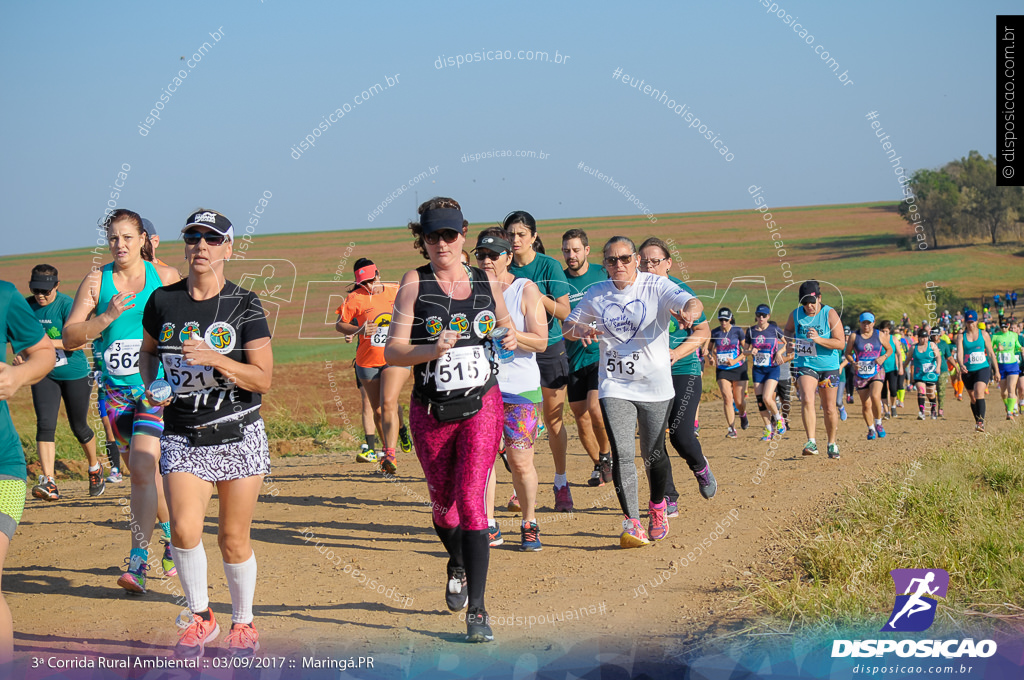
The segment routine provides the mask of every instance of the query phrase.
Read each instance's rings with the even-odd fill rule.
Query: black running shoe
[[[595,464],[594,469],[591,476],[588,480],[588,485],[592,487],[604,486],[604,482],[602,474],[602,464],[599,462]]]
[[[613,483],[612,461],[609,455],[603,455],[598,459],[601,467],[602,480],[606,483]]]
[[[467,625],[467,634],[466,638],[467,642],[486,642],[493,641],[494,637],[491,629],[487,622],[488,618],[486,611],[479,607],[474,607],[468,610],[466,619]]]
[[[741,429],[744,430],[748,429],[749,425],[749,420],[746,414],[742,414],[740,417]]]
[[[102,468],[94,472],[89,471],[89,495],[94,497],[102,495],[105,490],[105,482],[103,477]]]
[[[445,597],[448,608],[452,611],[460,611],[466,607],[468,602],[468,592],[466,574],[464,568],[457,567],[448,574],[448,579],[446,583],[446,592]]]

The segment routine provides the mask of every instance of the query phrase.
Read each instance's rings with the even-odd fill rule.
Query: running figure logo
[[[895,569],[890,572],[897,592],[891,618],[880,631],[920,632],[930,627],[934,621],[937,605],[936,597],[946,598],[949,581],[949,573],[941,569]]]

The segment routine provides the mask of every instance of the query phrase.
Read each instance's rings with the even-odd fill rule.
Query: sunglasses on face
[[[212,231],[205,232],[193,231],[183,233],[182,237],[185,244],[191,246],[198,245],[201,240],[205,240],[208,245],[213,246],[221,246],[226,240],[226,236]]]
[[[45,290],[47,289],[39,289],[31,288],[31,294],[39,296],[48,296],[52,293],[53,289]]]
[[[755,317],[760,318],[765,317],[765,318],[769,316],[767,313],[763,313],[757,312],[759,313],[755,313]]]
[[[657,267],[668,258],[640,258],[640,266],[645,268],[650,267]]]
[[[483,250],[478,250],[475,254],[476,259],[480,261],[488,260],[496,261],[505,254],[503,253],[495,253],[491,251]]]
[[[446,243],[450,244],[456,241],[460,233],[453,230],[446,229],[427,234],[426,233],[423,237],[424,242],[429,245],[437,245],[442,238]]]
[[[621,263],[623,265],[627,265],[633,261],[635,254],[628,254],[630,255],[611,256],[605,257],[604,261],[607,266],[613,266],[617,263]]]

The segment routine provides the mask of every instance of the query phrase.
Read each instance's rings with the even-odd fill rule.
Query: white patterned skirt
[[[270,469],[269,446],[262,417],[243,427],[243,441],[211,446],[192,446],[185,436],[165,433],[161,438],[160,470],[162,475],[177,472],[187,472],[207,482],[226,481],[260,475],[269,475]]]

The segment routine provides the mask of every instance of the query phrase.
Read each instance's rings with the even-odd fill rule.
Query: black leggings
[[[88,412],[92,387],[88,377],[72,380],[55,380],[47,376],[31,387],[34,408],[37,421],[36,442],[54,442],[61,399],[63,399],[71,429],[77,440],[83,444],[93,439],[94,433],[88,424]]]
[[[704,469],[708,464],[694,429],[694,421],[702,393],[702,377],[698,375],[672,375],[675,394],[669,409],[667,420],[671,443],[677,452],[686,462],[691,471],[698,472]]]

